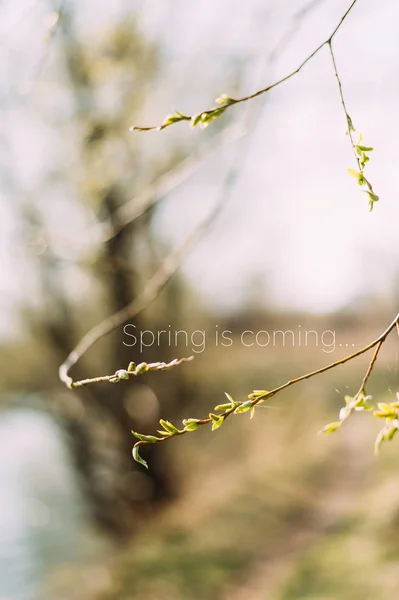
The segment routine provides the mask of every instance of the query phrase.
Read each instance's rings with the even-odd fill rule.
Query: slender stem
[[[328,43],[328,45],[333,65],[335,74],[338,84],[339,92],[341,100],[342,105],[344,110],[347,122],[348,128],[347,132],[349,137],[354,155],[358,165],[359,171],[362,171],[361,167],[360,160],[357,154],[356,147],[353,138],[353,129],[352,121],[347,109],[343,93],[342,84],[338,73],[335,56],[333,51],[331,39]]]
[[[381,340],[377,345],[374,352],[363,379],[357,395],[360,395],[361,393],[365,394],[366,390],[366,385],[369,378],[373,369],[378,356],[380,350],[383,344],[383,340]]]
[[[223,198],[220,198],[208,216],[198,224],[194,230],[178,248],[169,254],[149,281],[141,294],[123,308],[96,325],[84,335],[59,368],[59,379],[69,388],[76,387],[76,383],[69,374],[70,370],[97,341],[122,325],[146,309],[156,298],[177,271],[182,263],[196,244],[209,230],[217,218],[223,204]]]
[[[354,0],[349,7],[342,17],[340,21],[334,30],[330,37],[328,41],[330,42],[334,37],[344,21],[356,3],[357,0]]]
[[[229,102],[201,112],[200,114],[211,116],[218,112],[223,111],[234,105],[248,101],[268,92],[274,88],[280,85],[299,73],[308,62],[327,44],[331,47],[331,42],[358,0],[352,2],[329,37],[314,49],[300,64],[296,69],[274,83],[267,86],[249,95],[236,99],[229,99]],[[191,121],[196,115],[184,115],[178,112],[170,122],[166,122],[160,125],[144,127],[136,126],[132,127],[131,130],[138,131],[143,131],[160,130],[181,121]]]
[[[78,381],[73,381],[69,384],[71,388],[83,387],[84,386],[95,383],[107,382],[116,383],[123,379],[129,379],[130,376],[137,376],[150,371],[159,371],[168,370],[185,362],[189,362],[193,359],[193,355],[187,358],[175,359],[168,363],[161,362],[151,363],[140,363],[138,366],[131,362],[131,368],[118,370],[113,375],[100,376],[92,378],[83,379]]]
[[[376,362],[380,349],[388,336],[394,328],[397,328],[399,333],[399,312],[386,329],[373,341],[359,350],[339,360],[314,371],[310,372],[291,380],[277,387],[270,391],[266,391],[249,402],[249,407],[252,408],[262,401],[270,398],[283,390],[300,382],[325,372],[338,366],[346,363],[374,348],[374,352],[358,392],[355,397],[365,391],[365,387]],[[217,415],[219,418],[224,420],[234,413],[237,407],[245,403],[236,403],[236,405]],[[162,443],[173,437],[187,433],[187,429],[181,429],[171,436],[158,438],[150,443]],[[204,419],[196,419],[197,426],[202,426],[213,422],[213,418],[209,417]],[[140,446],[149,443],[145,441],[138,441],[134,446]]]
[[[399,312],[395,318],[383,333],[379,337],[369,344],[356,352],[321,368],[291,380],[271,391],[257,397],[253,403],[254,405],[265,398],[274,395],[282,390],[287,388],[299,382],[310,378],[341,365],[365,353],[376,346],[383,343],[391,331],[396,327],[399,320]]]
[[[332,40],[336,34],[346,18],[358,0],[354,0],[351,4],[328,39],[323,42],[305,59],[302,62],[295,70],[286,76],[274,83],[250,95],[241,98],[235,101],[235,103],[239,103],[256,98],[256,97],[267,92],[281,84],[300,72],[305,65],[327,44],[331,47]]]
[[[338,71],[336,61],[332,45],[332,39],[328,40],[328,45],[331,57],[335,75],[338,83],[338,87],[341,101],[345,115],[347,124],[347,134],[348,134],[352,149],[359,171],[362,175],[362,177],[368,188],[371,193],[374,194],[374,192],[371,184],[365,176],[364,172],[356,146],[353,137],[353,133],[354,129],[352,120],[348,112],[346,104],[343,93],[342,83]]]

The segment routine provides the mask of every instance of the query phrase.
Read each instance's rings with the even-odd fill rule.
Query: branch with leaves
[[[74,381],[69,373],[72,368],[97,341],[146,309],[155,299],[179,268],[189,252],[208,231],[215,222],[220,211],[225,205],[238,172],[238,157],[235,153],[230,167],[227,172],[218,198],[212,211],[194,230],[181,245],[166,258],[140,295],[120,311],[112,315],[91,329],[81,340],[59,368],[59,377],[69,388],[80,387],[94,383],[105,382],[115,383],[121,380],[120,373],[125,373],[124,369],[117,370],[114,374]],[[113,216],[113,223],[102,223],[96,226],[100,231],[101,242],[109,241],[127,225],[133,222],[168,193],[192,175],[200,166],[204,158],[214,151],[245,138],[252,131],[255,121],[253,111],[247,120],[244,115],[239,123],[223,131],[201,147],[196,155],[188,157],[150,186],[142,193],[116,210]],[[270,60],[278,55],[278,50],[282,48],[289,38],[285,36],[271,54]],[[301,15],[297,15],[294,32],[299,24]],[[165,363],[153,363],[159,365]],[[126,375],[121,379],[127,379]]]
[[[177,111],[173,114],[168,115],[161,124],[153,126],[132,126],[130,131],[159,131],[177,123],[184,121],[189,122],[192,127],[199,125],[202,128],[206,128],[211,122],[219,117],[228,109],[235,105],[243,103],[256,98],[270,91],[288,80],[300,72],[307,63],[326,45],[331,45],[333,39],[354,6],[358,0],[353,1],[329,37],[324,41],[304,59],[296,69],[287,75],[275,82],[251,94],[235,99],[226,94],[220,95],[215,101],[218,106],[200,112],[194,115],[187,115],[180,111]]]
[[[320,433],[332,433],[341,427],[354,411],[373,410],[373,415],[378,418],[386,418],[386,424],[377,437],[375,448],[377,452],[383,441],[392,439],[399,428],[399,394],[398,401],[390,404],[378,403],[378,410],[374,409],[370,402],[372,397],[366,395],[366,385],[375,365],[380,350],[389,335],[395,328],[399,329],[399,312],[395,318],[380,336],[361,349],[343,358],[328,365],[293,379],[271,390],[255,390],[249,394],[245,401],[236,401],[226,392],[227,402],[216,406],[206,419],[191,418],[183,419],[182,423],[183,427],[178,427],[172,423],[161,419],[160,424],[162,428],[157,431],[158,436],[141,434],[133,431],[133,435],[138,439],[133,448],[133,458],[147,468],[147,463],[139,454],[140,445],[163,443],[171,438],[183,435],[196,430],[200,427],[211,424],[213,430],[220,428],[228,417],[234,414],[242,414],[250,411],[250,418],[254,416],[256,407],[275,396],[280,392],[296,384],[344,364],[364,354],[374,348],[374,352],[358,391],[353,397],[345,396],[346,405],[340,411],[338,421],[327,424]]]
[[[245,113],[241,121],[219,132],[209,140],[205,141],[198,149],[183,160],[148,186],[140,193],[114,211],[112,223],[106,221],[97,224],[93,227],[95,237],[102,243],[107,242],[118,234],[125,227],[131,224],[161,200],[169,193],[174,190],[188,179],[203,166],[205,159],[209,160],[212,154],[246,137],[254,128],[256,117],[256,111],[252,111],[247,120]],[[284,34],[270,54],[267,61],[269,65],[276,60],[300,27],[303,18],[316,8],[320,1],[311,0],[306,6],[294,14],[292,24],[289,30]],[[246,120],[251,121],[249,126]]]
[[[152,126],[131,126],[130,131],[160,131],[170,126],[184,121],[190,123],[191,127],[198,126],[203,129],[208,127],[210,123],[223,115],[227,110],[236,105],[250,101],[268,92],[287,81],[300,72],[306,64],[320,52],[324,47],[328,46],[339,88],[339,92],[347,123],[347,131],[357,164],[359,170],[348,169],[349,174],[357,179],[359,186],[366,185],[368,189],[364,191],[369,196],[369,208],[371,212],[375,202],[379,200],[379,196],[375,193],[371,184],[364,173],[365,166],[369,159],[368,153],[374,149],[362,144],[362,135],[356,144],[353,138],[354,127],[352,120],[348,113],[343,95],[342,84],[338,72],[332,44],[334,38],[358,0],[354,0],[350,5],[329,37],[304,59],[296,69],[277,81],[251,94],[238,98],[233,98],[224,93],[215,99],[216,106],[193,115],[189,115],[177,110],[172,114],[167,115],[161,124]]]
[[[321,432],[330,433],[337,430],[356,411],[374,409],[370,403],[371,397],[366,394],[366,385],[374,368],[381,348],[387,337],[395,327],[399,331],[399,313],[385,331],[375,340],[358,351],[326,366],[293,379],[271,390],[253,390],[244,401],[236,401],[226,392],[227,402],[217,405],[206,419],[191,418],[183,419],[181,428],[168,421],[161,419],[158,435],[149,435],[133,432],[138,440],[133,449],[133,456],[135,460],[147,467],[147,463],[139,454],[140,445],[159,443],[195,430],[202,426],[211,424],[213,430],[220,428],[229,416],[250,411],[251,418],[253,417],[256,407],[285,389],[299,382],[310,378],[350,361],[372,349],[374,352],[358,391],[353,397],[345,396],[345,405],[339,413],[339,420],[325,426]],[[96,341],[148,306],[175,272],[194,241],[204,233],[222,205],[220,201],[217,207],[206,221],[200,225],[182,246],[166,260],[142,294],[129,305],[94,328],[84,337],[60,368],[60,378],[70,388],[102,382],[116,383],[148,371],[165,370],[191,359],[176,359],[170,363],[141,363],[137,365],[131,362],[127,369],[119,369],[113,374],[74,382],[69,373],[70,369]],[[356,162],[358,170],[348,169],[349,173],[357,179],[359,185],[367,187],[370,211],[379,199],[364,172],[372,147],[363,145],[361,136],[356,144],[353,137],[355,129],[347,109],[332,44],[335,36],[357,1],[354,0],[340,20],[330,36],[302,61],[296,69],[278,81],[251,94],[237,99],[224,94],[216,99],[216,106],[195,115],[187,115],[179,111],[167,116],[160,125],[149,127],[131,127],[136,131],[162,130],[181,121],[190,122],[191,126],[204,128],[234,105],[246,102],[264,94],[296,75],[324,46],[328,46],[346,119],[347,132]],[[399,428],[399,395],[398,401],[389,404],[379,403],[373,415],[378,418],[386,418],[386,423],[376,439],[376,451],[383,441],[392,439]],[[151,203],[151,196],[144,196],[142,203],[139,207],[129,207],[126,214],[121,212],[120,227],[123,227],[145,211]],[[189,161],[188,174],[193,165]],[[166,191],[170,182],[166,178]],[[183,169],[183,178],[188,173]],[[115,232],[106,234],[111,237]],[[172,178],[172,186],[176,183]]]
[[[366,185],[368,189],[365,193],[367,193],[369,197],[369,207],[370,213],[373,209],[374,203],[379,200],[379,196],[375,193],[371,184],[364,174],[366,163],[370,160],[368,154],[370,152],[374,150],[373,148],[362,144],[363,137],[361,133],[357,143],[354,142],[353,133],[356,131],[351,118],[348,113],[343,93],[342,85],[340,77],[338,73],[336,61],[331,40],[329,40],[328,44],[333,65],[334,70],[338,84],[341,101],[345,114],[347,125],[347,134],[349,137],[353,152],[358,168],[358,170],[348,168],[348,173],[355,178],[360,186]]]

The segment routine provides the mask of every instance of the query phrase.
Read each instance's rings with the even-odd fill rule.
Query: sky
[[[328,50],[324,48],[299,74],[260,99],[234,108],[216,127],[250,121],[251,132],[246,138],[212,153],[196,174],[161,201],[154,226],[158,237],[176,246],[219,199],[220,187],[230,169],[234,168],[238,181],[226,195],[224,207],[210,232],[186,260],[182,268],[201,300],[219,310],[233,310],[254,295],[259,303],[279,308],[320,312],[340,310],[366,296],[374,296],[387,309],[394,305],[399,271],[399,245],[396,240],[399,211],[396,175],[399,85],[395,75],[399,65],[399,4],[393,0],[378,4],[370,0],[359,0],[333,41],[348,110],[358,133],[363,133],[365,144],[375,147],[366,170],[380,200],[369,214],[366,195],[346,171],[356,167],[346,132],[346,123]],[[231,91],[246,94],[275,81],[295,69],[310,52],[327,38],[349,5],[345,0],[316,0],[301,21],[296,16],[306,1],[239,1],[162,2],[155,0],[112,3],[86,0],[80,4],[82,26],[94,30],[122,12],[135,12],[146,35],[160,45],[161,65],[156,86],[142,110],[142,125],[160,122],[174,107],[193,114],[211,106],[215,97]],[[10,165],[26,195],[33,192],[57,137],[57,129],[32,118],[30,108],[40,102],[51,72],[52,32],[55,11],[43,0],[1,3],[0,56],[0,106],[4,119],[0,150],[3,164],[0,188],[1,269],[0,273],[1,327],[6,330],[21,295],[28,294],[40,303],[39,291],[19,236],[20,212],[10,200],[9,185]],[[46,207],[47,215],[71,257],[78,256],[91,218],[73,211],[66,196]],[[210,130],[198,131],[181,124],[159,133],[142,134],[143,155],[161,156],[179,142],[197,151],[215,132]],[[279,57],[271,62],[269,53],[286,39]],[[68,219],[74,223],[74,236],[68,236]]]

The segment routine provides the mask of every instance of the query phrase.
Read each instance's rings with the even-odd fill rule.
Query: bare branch
[[[212,153],[243,138],[248,132],[248,128],[241,124],[230,127],[215,136],[201,147],[197,153],[184,159],[175,167],[163,175],[139,194],[116,210],[113,215],[113,223],[100,223],[95,226],[99,233],[98,237],[102,243],[107,242],[120,232],[125,227],[137,219],[169,193],[187,180],[201,168],[204,160]]]
[[[172,252],[165,260],[148,283],[141,294],[121,310],[95,326],[84,336],[59,368],[59,378],[70,388],[74,387],[74,381],[69,375],[70,369],[76,364],[92,345],[112,331],[123,325],[126,321],[138,315],[152,303],[178,269],[190,251],[209,229],[214,222],[221,208],[220,200],[206,219],[199,224],[182,245]]]
[[[114,374],[85,379],[71,383],[72,388],[82,387],[94,383],[108,382],[113,383],[117,383],[123,380],[127,380],[132,376],[138,376],[150,371],[163,371],[168,370],[185,362],[189,362],[193,359],[193,355],[188,358],[174,359],[168,363],[162,362],[148,363],[144,362],[137,364],[133,362],[130,363],[127,369],[119,369]]]

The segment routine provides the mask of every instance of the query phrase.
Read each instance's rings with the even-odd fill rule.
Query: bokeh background
[[[335,38],[334,48],[348,109],[357,131],[375,150],[366,169],[380,200],[370,215],[366,196],[346,172],[354,163],[330,57],[325,48],[296,77],[253,102],[235,107],[204,131],[179,124],[161,132],[131,133],[129,126],[159,124],[174,108],[192,114],[209,107],[222,92],[236,97],[253,91],[288,74],[330,34],[349,5],[343,0],[170,1],[4,0],[0,3],[0,163],[1,251],[0,292],[0,600],[77,599],[312,600],[393,598],[399,593],[399,471],[395,441],[375,459],[372,448],[379,424],[360,412],[335,436],[315,435],[326,422],[334,420],[346,394],[356,393],[367,365],[367,356],[288,390],[250,420],[245,414],[231,419],[216,433],[203,429],[143,453],[150,464],[148,472],[132,461],[133,429],[153,434],[160,416],[176,422],[185,417],[206,415],[228,392],[241,399],[254,389],[271,388],[361,347],[381,332],[397,313],[399,286],[398,202],[397,181],[399,4],[359,1]],[[169,283],[147,309],[129,321],[139,330],[205,331],[207,342],[203,352],[194,352],[196,360],[170,371],[146,375],[134,381],[91,386],[78,393],[69,391],[58,381],[58,367],[86,331],[136,297],[164,261],[215,209],[214,216]],[[96,344],[72,372],[75,378],[111,373],[132,361],[165,361],[194,353],[191,343],[130,347],[121,327]],[[243,330],[335,331],[333,353],[320,344],[245,347],[239,340]],[[384,346],[368,389],[378,401],[393,401],[398,391],[399,344],[395,334]],[[232,345],[215,347],[215,329],[231,331]]]

